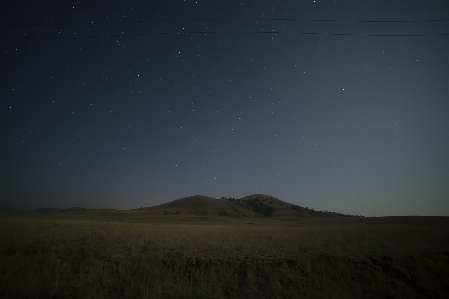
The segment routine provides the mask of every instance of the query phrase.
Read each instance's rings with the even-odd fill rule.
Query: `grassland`
[[[69,211],[0,213],[0,298],[311,298],[449,298],[449,219],[445,217],[391,217],[381,218],[305,217],[301,218],[221,217],[212,212],[184,215],[189,207],[176,215],[176,205],[164,215],[160,210],[143,209],[132,211],[95,210],[74,209]]]

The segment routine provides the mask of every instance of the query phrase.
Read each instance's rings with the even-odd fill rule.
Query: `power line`
[[[310,19],[288,18],[264,18],[260,19],[242,18],[215,18],[217,19],[209,18],[185,18],[181,19],[149,19],[145,20],[123,21],[97,22],[66,23],[0,23],[0,26],[59,26],[82,25],[95,25],[118,24],[143,23],[160,22],[168,22],[191,21],[293,21],[316,22],[331,22],[354,23],[417,23],[440,22],[445,22],[449,21],[449,18],[445,19],[432,19],[410,20],[348,20],[326,19]]]
[[[278,35],[282,34],[305,35],[344,36],[375,37],[418,37],[441,36],[448,36],[449,33],[419,34],[361,33],[333,32],[322,32],[291,30],[281,31],[275,30],[245,31],[231,30],[227,31],[209,30],[202,30],[186,31],[182,30],[176,31],[167,31],[159,28],[151,32],[111,34],[108,33],[104,34],[68,34],[64,36],[59,35],[55,36],[51,34],[39,34],[36,32],[27,32],[22,35],[6,36],[0,36],[1,39],[20,39],[39,38],[52,39],[91,38],[105,38],[114,37],[137,36],[170,35],[201,34],[201,35],[224,34],[255,34]],[[21,28],[34,27],[65,27],[88,26],[97,26],[96,29],[110,29],[104,25],[124,25],[141,24],[154,25],[154,23],[187,22],[186,21],[202,22],[211,21],[230,21],[265,22],[257,26],[266,26],[268,21],[284,22],[297,21],[315,23],[349,23],[353,24],[374,23],[401,23],[405,24],[410,23],[439,23],[449,21],[449,19],[398,20],[348,20],[326,19],[305,19],[283,18],[251,19],[239,19],[235,18],[221,19],[195,18],[193,19],[157,19],[126,21],[96,22],[70,23],[4,23],[0,24],[0,28],[2,32],[12,30],[11,27]],[[243,26],[239,22],[238,27]],[[111,30],[118,30],[118,28],[114,28]],[[233,25],[228,23],[227,26]],[[91,30],[87,29],[88,33]]]
[[[449,36],[449,33],[425,34],[374,34],[352,33],[331,33],[309,32],[287,32],[269,31],[235,32],[224,32],[202,31],[192,31],[190,32],[185,32],[181,33],[175,32],[164,32],[144,33],[122,34],[94,35],[51,36],[4,36],[0,36],[0,39],[34,39],[38,38],[47,39],[68,39],[91,38],[105,38],[116,37],[139,36],[170,35],[181,35],[198,34],[202,35],[231,34],[252,34],[275,35],[289,34],[296,35],[310,35],[333,36],[347,36],[370,37],[420,37],[443,36]]]

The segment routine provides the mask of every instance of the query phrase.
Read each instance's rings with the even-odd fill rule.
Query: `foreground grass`
[[[126,217],[111,221],[95,221],[91,218],[58,216],[47,214],[0,214],[0,298],[371,298],[449,298],[449,221],[445,218],[311,219],[306,221],[257,223],[237,222],[172,223],[164,218],[165,223],[128,223]]]

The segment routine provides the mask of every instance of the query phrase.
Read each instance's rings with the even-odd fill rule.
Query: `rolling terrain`
[[[321,212],[288,203],[271,196],[256,194],[238,199],[219,199],[198,195],[183,198],[157,206],[130,210],[72,208],[52,211],[13,211],[0,213],[0,277],[0,298],[216,298],[438,298],[449,298],[449,217],[355,217],[329,212]]]
[[[145,211],[156,215],[177,216],[180,218],[190,216],[197,216],[213,218],[215,217],[228,218],[267,218],[274,219],[293,220],[299,218],[336,217],[351,216],[328,211],[316,211],[307,207],[298,206],[281,200],[272,196],[261,194],[255,194],[238,199],[232,198],[225,198],[217,199],[201,195],[192,196],[179,199],[160,205],[152,207],[138,209],[136,210]]]
[[[108,215],[121,215],[126,218],[137,220],[148,217],[154,217],[165,216],[164,218],[176,217],[172,219],[183,220],[228,220],[249,219],[292,220],[306,218],[339,217],[353,217],[355,216],[327,211],[316,211],[312,208],[304,207],[286,202],[272,196],[261,194],[255,194],[238,199],[232,198],[225,198],[217,199],[202,195],[195,195],[182,198],[156,206],[127,210],[117,210],[108,208],[96,209],[89,209],[81,207],[74,207],[63,209],[57,209],[43,208],[24,211],[20,211],[5,205],[1,212],[37,212],[48,213],[54,216],[59,215],[91,215],[97,217],[108,217]]]

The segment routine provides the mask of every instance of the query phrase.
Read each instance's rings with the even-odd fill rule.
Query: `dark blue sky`
[[[0,201],[20,209],[81,206],[91,208],[127,209],[154,205],[195,194],[217,197],[241,197],[256,193],[268,194],[292,203],[317,209],[370,216],[395,215],[449,215],[449,55],[449,5],[445,1],[335,1],[186,1],[37,1],[25,5],[20,1],[3,1],[0,8],[1,104]]]

